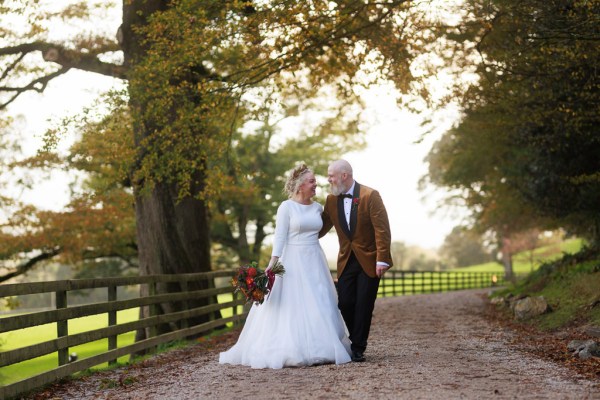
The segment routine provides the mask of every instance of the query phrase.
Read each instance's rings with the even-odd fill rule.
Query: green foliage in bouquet
[[[263,272],[258,266],[257,261],[252,261],[250,264],[241,266],[238,270],[237,274],[232,278],[231,283],[235,290],[234,292],[241,292],[245,297],[247,303],[252,302],[258,305],[262,304],[272,289],[277,275],[282,277],[285,272],[284,267],[278,260],[270,270]]]

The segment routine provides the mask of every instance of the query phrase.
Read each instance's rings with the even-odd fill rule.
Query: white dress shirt
[[[350,216],[353,197],[347,197],[343,199],[344,207],[344,212],[348,228],[349,226],[350,228]],[[353,196],[353,193],[355,185],[355,181],[353,181],[353,183],[347,192],[346,192],[342,194],[348,194],[352,196]]]

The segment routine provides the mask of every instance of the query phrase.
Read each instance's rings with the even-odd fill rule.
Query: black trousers
[[[337,286],[338,292],[338,306],[349,332],[349,337],[351,341],[351,350],[364,352],[367,346],[367,341],[369,334],[372,316],[380,280],[379,278],[371,278],[365,273],[352,252],[344,270],[338,280]]]

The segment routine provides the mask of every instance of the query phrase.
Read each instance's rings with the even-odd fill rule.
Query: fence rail
[[[390,270],[384,274],[385,278],[381,280],[378,292],[378,297],[385,297],[407,295],[430,293],[436,293],[459,290],[490,287],[505,284],[504,277],[498,274],[489,272],[463,272],[441,271],[402,271]]]
[[[214,298],[221,294],[232,293],[232,289],[226,279],[215,279],[233,276],[235,269],[204,273],[171,275],[154,275],[138,277],[69,280],[0,285],[0,298],[41,293],[54,293],[56,309],[0,318],[0,333],[9,332],[40,325],[55,323],[57,338],[17,349],[0,352],[0,368],[11,365],[45,355],[55,353],[57,357],[57,368],[4,386],[0,386],[0,399],[10,398],[33,388],[42,386],[55,380],[106,362],[113,365],[119,357],[155,348],[159,345],[192,336],[203,334],[231,322],[236,323],[244,320],[248,311],[243,311],[244,299],[235,299],[219,304]],[[68,293],[73,290],[106,288],[108,301],[99,303],[74,306],[68,306]],[[68,322],[79,317],[107,314],[107,327],[69,335]],[[108,339],[107,351],[77,361],[69,362],[69,348],[102,339]],[[146,285],[148,295],[126,300],[117,300],[117,286]],[[117,335],[146,328],[151,334],[148,338],[123,347],[117,347]],[[117,324],[117,311],[146,307],[149,316],[136,321]],[[178,283],[181,290],[173,293],[157,294],[156,285]],[[184,309],[162,314],[157,313],[157,306],[169,303],[182,304]],[[157,334],[156,327],[163,324],[176,324],[180,329],[167,333]],[[200,290],[187,290],[189,282],[203,282],[209,288]],[[207,322],[189,327],[186,322],[193,317],[204,317]],[[203,300],[208,304],[191,308],[186,307],[191,301]],[[232,316],[225,318],[215,318],[215,314],[229,309]],[[214,286],[220,281],[220,287]]]
[[[192,336],[206,333],[228,323],[241,323],[247,315],[247,308],[243,308],[244,300],[232,296],[230,301],[219,303],[214,300],[216,296],[233,292],[227,279],[216,279],[232,277],[236,270],[224,270],[205,273],[116,278],[85,279],[0,285],[0,298],[43,293],[54,293],[55,309],[0,318],[0,333],[52,323],[56,324],[57,338],[28,346],[0,352],[0,375],[3,367],[50,354],[57,354],[57,367],[49,371],[0,387],[0,399],[10,398],[53,381],[107,362],[112,365],[120,357],[155,348],[159,345]],[[462,272],[398,271],[390,269],[380,283],[378,297],[384,297],[489,287],[504,284],[503,277],[492,273]],[[107,301],[92,304],[68,306],[68,295],[71,291],[96,288],[107,290]],[[107,327],[69,335],[69,321],[79,317],[107,314]],[[69,363],[69,348],[101,339],[108,339],[107,351]],[[145,328],[151,333],[148,338],[122,347],[117,347],[117,335]],[[117,311],[147,307],[149,316],[131,322],[117,323]],[[124,300],[117,299],[117,287],[146,284],[146,295]],[[183,304],[185,309],[158,315],[156,308],[165,303]],[[181,291],[157,295],[157,284],[178,283]],[[156,334],[156,327],[163,324],[175,324],[180,328],[168,333]],[[188,290],[188,284],[195,281],[204,281],[208,288],[200,290]],[[208,316],[207,322],[189,327],[186,322],[190,318]],[[209,304],[193,308],[186,306],[193,300],[206,299]],[[227,310],[231,317],[222,318],[219,313]]]

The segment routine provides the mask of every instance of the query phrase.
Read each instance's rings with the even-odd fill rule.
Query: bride
[[[274,243],[268,270],[279,260],[285,266],[285,275],[277,277],[271,293],[262,305],[253,305],[236,344],[228,351],[220,353],[219,362],[223,364],[239,364],[257,368],[278,368],[329,363],[342,364],[350,361],[350,344],[345,326],[337,305],[337,296],[325,256],[318,240],[318,233],[322,225],[321,213],[323,208],[319,203],[312,201],[317,186],[314,174],[306,165],[302,164],[291,170],[284,189],[290,198],[281,203],[277,212]]]

